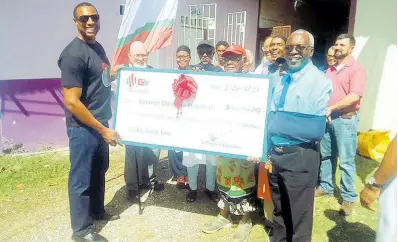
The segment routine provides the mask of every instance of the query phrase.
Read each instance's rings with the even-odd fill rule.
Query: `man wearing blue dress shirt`
[[[312,63],[311,58],[314,52],[314,38],[311,33],[304,30],[297,30],[289,36],[286,47],[286,59],[288,66],[288,73],[282,77],[281,81],[275,84],[274,94],[271,100],[271,111],[269,115],[268,133],[271,143],[269,157],[273,170],[268,174],[274,208],[274,234],[271,238],[272,242],[287,241],[299,242],[304,241],[311,241],[313,218],[314,193],[318,177],[320,162],[320,156],[317,142],[323,138],[326,124],[326,111],[332,88],[332,84],[328,77]]]

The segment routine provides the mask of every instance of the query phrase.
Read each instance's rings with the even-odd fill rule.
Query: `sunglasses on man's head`
[[[78,21],[83,22],[87,22],[91,17],[92,21],[97,22],[99,19],[100,18],[98,14],[94,14],[96,15],[82,15],[77,18]]]

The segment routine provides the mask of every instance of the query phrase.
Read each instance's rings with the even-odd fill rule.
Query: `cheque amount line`
[[[227,123],[234,124],[235,126],[242,127],[250,129],[259,129],[262,127],[259,125],[247,122],[240,122],[227,119],[220,120],[218,121],[214,121],[214,119],[204,119],[184,118],[183,120],[189,121],[195,123],[203,124],[204,123],[211,124],[218,123],[221,125],[223,125]],[[146,117],[155,118],[163,120],[176,120],[176,116],[167,115],[155,114],[142,113],[138,113],[137,117]]]

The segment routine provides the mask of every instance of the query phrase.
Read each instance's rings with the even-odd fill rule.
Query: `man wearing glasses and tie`
[[[287,241],[311,241],[313,218],[313,210],[315,188],[317,183],[320,163],[320,154],[318,146],[318,142],[323,138],[326,126],[326,111],[333,85],[326,75],[315,67],[311,60],[314,50],[314,36],[307,31],[303,30],[297,30],[291,34],[286,43],[286,59],[288,67],[288,73],[283,76],[281,81],[276,83],[274,93],[271,100],[271,111],[268,116],[268,133],[270,144],[269,160],[272,164],[272,171],[269,170],[268,176],[274,208],[273,216],[274,234],[271,239],[272,242]]]
[[[116,131],[109,128],[108,122],[112,115],[110,100],[111,95],[109,61],[103,48],[96,40],[96,36],[100,28],[98,12],[92,4],[84,2],[76,6],[73,11],[74,21],[78,31],[77,36],[68,44],[59,57],[58,64],[61,71],[61,79],[64,92],[67,133],[69,138],[70,160],[70,168],[68,184],[71,222],[73,233],[72,240],[77,241],[108,241],[94,231],[93,220],[113,220],[119,217],[106,214],[104,209],[105,175],[109,165],[109,145],[116,146],[119,142],[120,137]]]

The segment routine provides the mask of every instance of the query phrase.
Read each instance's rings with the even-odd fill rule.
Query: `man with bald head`
[[[252,52],[248,49],[245,49],[247,58],[246,59],[245,63],[242,70],[242,73],[248,73],[250,70],[253,64],[254,60],[254,56]]]
[[[272,36],[270,36],[265,39],[262,49],[264,53],[264,55],[262,63],[255,69],[254,73],[256,74],[260,74],[267,75],[268,73],[268,66],[273,63],[271,57],[270,48],[270,44],[272,40]]]
[[[132,200],[136,197],[138,188],[143,189],[147,189],[152,188],[156,191],[163,190],[164,186],[156,180],[157,163],[159,162],[160,149],[152,149],[145,147],[126,145],[124,178],[126,183],[127,193],[128,198]],[[130,46],[128,54],[129,62],[128,66],[138,68],[154,68],[147,64],[148,58],[148,52],[143,42],[139,41],[135,41]],[[137,163],[138,161],[139,178],[137,178]]]
[[[148,53],[145,46],[143,42],[139,41],[134,41],[130,46],[128,54],[129,61],[129,65],[130,67],[143,68],[152,68],[151,66],[147,65],[148,57]]]
[[[289,241],[297,242],[306,241],[311,241],[313,218],[313,212],[314,194],[319,172],[320,158],[318,143],[323,137],[326,125],[326,111],[332,88],[331,82],[324,73],[315,66],[311,60],[314,50],[314,37],[306,30],[297,30],[291,34],[287,41],[286,50],[286,59],[288,67],[288,73],[283,76],[280,82],[275,83],[275,88],[271,103],[271,111],[268,118],[268,132],[270,143],[269,159],[272,164],[272,172],[268,173],[269,181],[274,208],[273,218],[274,228],[274,235],[271,239],[272,242]]]

